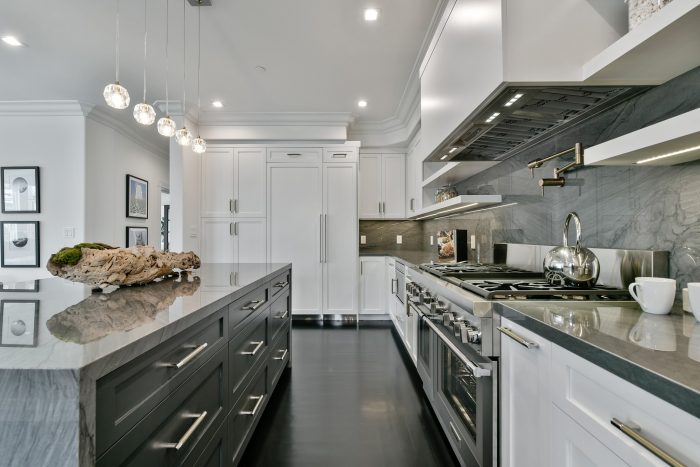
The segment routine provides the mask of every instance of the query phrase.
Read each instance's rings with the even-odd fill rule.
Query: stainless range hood
[[[591,86],[505,86],[460,125],[444,143],[427,158],[425,162],[494,161],[504,160],[522,150],[569,127],[605,110],[649,88],[647,87]]]

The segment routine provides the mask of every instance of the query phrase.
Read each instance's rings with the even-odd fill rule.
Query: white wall
[[[200,234],[199,230],[200,214],[201,156],[191,151],[190,147],[182,147],[172,138],[170,142],[170,165],[171,227],[171,239],[170,250],[175,251],[193,251],[198,254],[200,250]],[[196,133],[198,128],[188,119],[187,126],[191,132]],[[183,117],[173,116],[177,123],[178,128],[182,127]]]
[[[0,282],[51,277],[45,267],[50,255],[66,245],[84,241],[85,177],[85,119],[83,115],[69,116],[34,116],[2,115],[0,119],[0,139],[2,146],[0,153],[0,166],[40,166],[40,214],[0,214],[0,220],[5,221],[19,220],[40,222],[40,268],[0,268]],[[64,228],[75,228],[75,238],[64,238]]]
[[[86,201],[86,240],[92,242],[101,242],[116,246],[126,246],[126,226],[148,226],[149,244],[159,248],[160,242],[160,189],[169,187],[169,163],[168,159],[147,149],[132,139],[104,124],[88,118],[86,126],[86,191],[88,195]],[[149,181],[148,219],[126,218],[126,173]]]

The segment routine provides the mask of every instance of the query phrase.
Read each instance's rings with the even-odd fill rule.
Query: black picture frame
[[[0,189],[2,192],[0,198],[1,212],[8,214],[26,214],[30,213],[35,214],[41,212],[40,203],[41,198],[40,193],[40,167],[36,166],[9,166],[5,167],[0,167]],[[5,181],[6,173],[12,171],[18,171],[21,170],[30,170],[34,171],[34,177],[36,185],[36,210],[8,210],[6,204]]]
[[[39,267],[40,259],[40,225],[39,221],[0,221],[0,267],[9,268],[34,268]],[[35,261],[31,264],[7,264],[7,259],[6,257],[7,253],[5,243],[5,226],[13,224],[21,224],[32,225],[34,226],[35,240],[34,257]]]
[[[130,235],[133,230],[140,230],[145,231],[146,237],[143,246],[147,246],[149,243],[148,235],[149,235],[148,231],[148,227],[144,226],[126,226],[126,237],[125,244],[127,248],[134,246],[140,246],[137,244],[130,244],[131,235]]]
[[[37,347],[38,343],[39,323],[39,300],[19,300],[10,299],[6,300],[0,300],[0,347]],[[7,312],[6,308],[7,304],[34,304],[34,309],[30,316],[26,317],[27,320],[32,319],[33,332],[31,335],[31,343],[8,343],[8,338],[12,339],[5,324],[6,318],[5,313]],[[9,332],[13,334],[17,337],[14,330],[10,329]]]
[[[148,204],[149,196],[149,182],[145,180],[130,174],[126,174],[126,195],[125,202],[126,216],[127,218],[148,219],[149,203]],[[131,182],[133,182],[145,185],[145,215],[138,214],[136,210],[132,210],[131,202],[132,184]]]
[[[33,285],[31,288],[27,288],[7,287],[11,284],[6,284],[0,281],[0,293],[4,292],[7,293],[34,293],[39,292],[39,286],[40,280],[28,280],[26,281],[19,281],[13,284],[16,285],[20,283],[25,283]]]

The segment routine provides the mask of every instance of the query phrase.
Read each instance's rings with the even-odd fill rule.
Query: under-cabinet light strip
[[[416,218],[415,220],[420,220],[432,217],[436,215],[438,215],[454,211],[467,209],[474,206],[478,205],[480,203],[471,203],[471,204],[460,206],[442,211],[440,211],[437,213],[428,214],[428,215]]]
[[[700,150],[700,146],[696,146],[694,147],[688,148],[676,151],[669,153],[656,156],[638,161],[637,160],[636,164],[642,164],[663,159],[679,155],[698,150]]]
[[[475,210],[471,210],[467,212],[463,213],[459,213],[453,214],[446,216],[441,216],[435,219],[439,219],[452,217],[463,214],[471,214],[484,211],[492,210],[505,207],[513,206],[519,204],[516,202],[512,202],[514,203],[509,203],[497,206],[488,207]]]

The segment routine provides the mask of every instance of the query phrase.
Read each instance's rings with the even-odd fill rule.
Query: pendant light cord
[[[199,127],[200,114],[201,106],[200,94],[201,60],[201,8],[202,8],[200,0],[198,8],[198,53],[197,76],[197,115],[198,129]]]
[[[182,108],[183,120],[186,113],[186,4],[187,0],[183,0],[183,97]]]
[[[147,57],[147,0],[144,0],[144,66],[143,79],[144,85],[143,98],[143,102],[146,103],[146,87],[147,83],[146,79]]]
[[[116,30],[115,37],[116,35],[115,46],[115,60],[116,78],[115,82],[119,84],[119,36],[120,14],[120,0],[117,0],[116,3],[117,8],[116,9]]]
[[[166,68],[165,66],[166,78],[165,88],[166,96],[166,117],[170,118],[169,117],[169,88],[168,84],[169,68],[169,58],[168,54],[169,44],[169,0],[165,0],[166,4],[166,43],[165,50]]]

